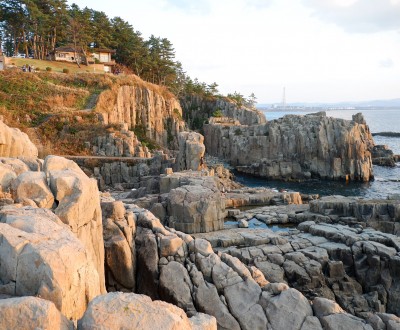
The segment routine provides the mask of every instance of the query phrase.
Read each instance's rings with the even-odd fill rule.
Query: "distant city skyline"
[[[146,38],[152,34],[169,39],[176,49],[176,58],[191,77],[207,83],[217,82],[221,93],[225,94],[237,91],[246,97],[254,91],[259,103],[279,103],[282,99],[282,90],[286,87],[286,102],[321,102],[325,103],[382,99],[394,99],[400,97],[400,0],[189,0],[162,0],[132,1],[76,0],[68,3],[103,11],[110,17],[119,16],[128,22]]]

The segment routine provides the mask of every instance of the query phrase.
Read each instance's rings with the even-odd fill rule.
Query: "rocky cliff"
[[[174,149],[178,149],[178,133],[184,130],[185,124],[182,118],[182,110],[178,100],[171,95],[166,93],[158,92],[156,88],[149,88],[141,84],[134,84],[115,87],[111,90],[108,90],[100,95],[96,109],[99,113],[104,124],[127,124],[128,128],[133,130],[141,137],[147,137],[162,146]]]
[[[368,127],[360,114],[354,116],[352,121],[328,117],[323,112],[303,116],[287,115],[280,119],[271,121],[261,125],[239,125],[231,120],[227,123],[215,123],[211,119],[210,124],[204,125],[205,144],[207,153],[227,160],[241,172],[273,179],[298,180],[317,178],[340,180],[351,180],[368,181],[373,177],[371,156],[369,148],[374,143]]]
[[[243,106],[239,106],[225,98],[213,97],[208,98],[197,95],[188,95],[180,99],[180,101],[183,111],[183,117],[191,129],[200,129],[206,121],[217,112],[224,117],[229,117],[238,120],[241,124],[246,125],[262,124],[266,122],[265,117],[262,112],[256,109]]]

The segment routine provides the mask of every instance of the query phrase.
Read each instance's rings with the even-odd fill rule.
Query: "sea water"
[[[390,194],[400,194],[400,162],[393,168],[377,166],[373,168],[375,179],[367,183],[352,182],[348,183],[333,181],[312,180],[305,182],[299,183],[271,181],[261,178],[250,177],[235,173],[237,181],[251,187],[260,187],[260,186],[291,191],[296,191],[308,194],[318,194],[322,196],[332,195],[355,196],[371,199],[374,198],[385,198]],[[395,132],[400,133],[400,109],[369,109],[365,110],[326,110],[327,116],[351,120],[353,115],[359,112],[362,112],[366,121],[369,126],[372,133],[389,132]],[[396,154],[400,154],[400,137],[392,137],[374,136],[375,144],[385,144]],[[291,114],[304,115],[315,111],[308,112],[302,111],[263,111],[268,121],[282,117],[287,114]]]

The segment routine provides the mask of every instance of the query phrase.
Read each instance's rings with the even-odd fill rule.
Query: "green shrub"
[[[52,68],[50,67],[46,67],[46,71],[51,72],[52,70]]]
[[[63,73],[68,74],[69,73],[69,69],[67,68],[63,68]]]
[[[222,117],[223,115],[221,109],[217,109],[212,115],[214,117]]]
[[[242,135],[242,132],[240,128],[237,128],[234,133],[236,135],[234,136],[238,136]]]
[[[174,108],[173,111],[174,114],[176,118],[177,118],[182,121],[183,119],[181,114],[177,108]]]

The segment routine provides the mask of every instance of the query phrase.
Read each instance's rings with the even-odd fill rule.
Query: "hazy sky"
[[[169,39],[174,45],[177,58],[191,77],[207,83],[217,82],[222,93],[238,91],[247,96],[252,92],[256,94],[259,103],[281,102],[284,86],[286,86],[286,102],[329,102],[400,98],[400,0],[125,0],[77,0],[68,2],[105,12],[109,17],[119,16],[126,20],[146,38],[152,34]]]

